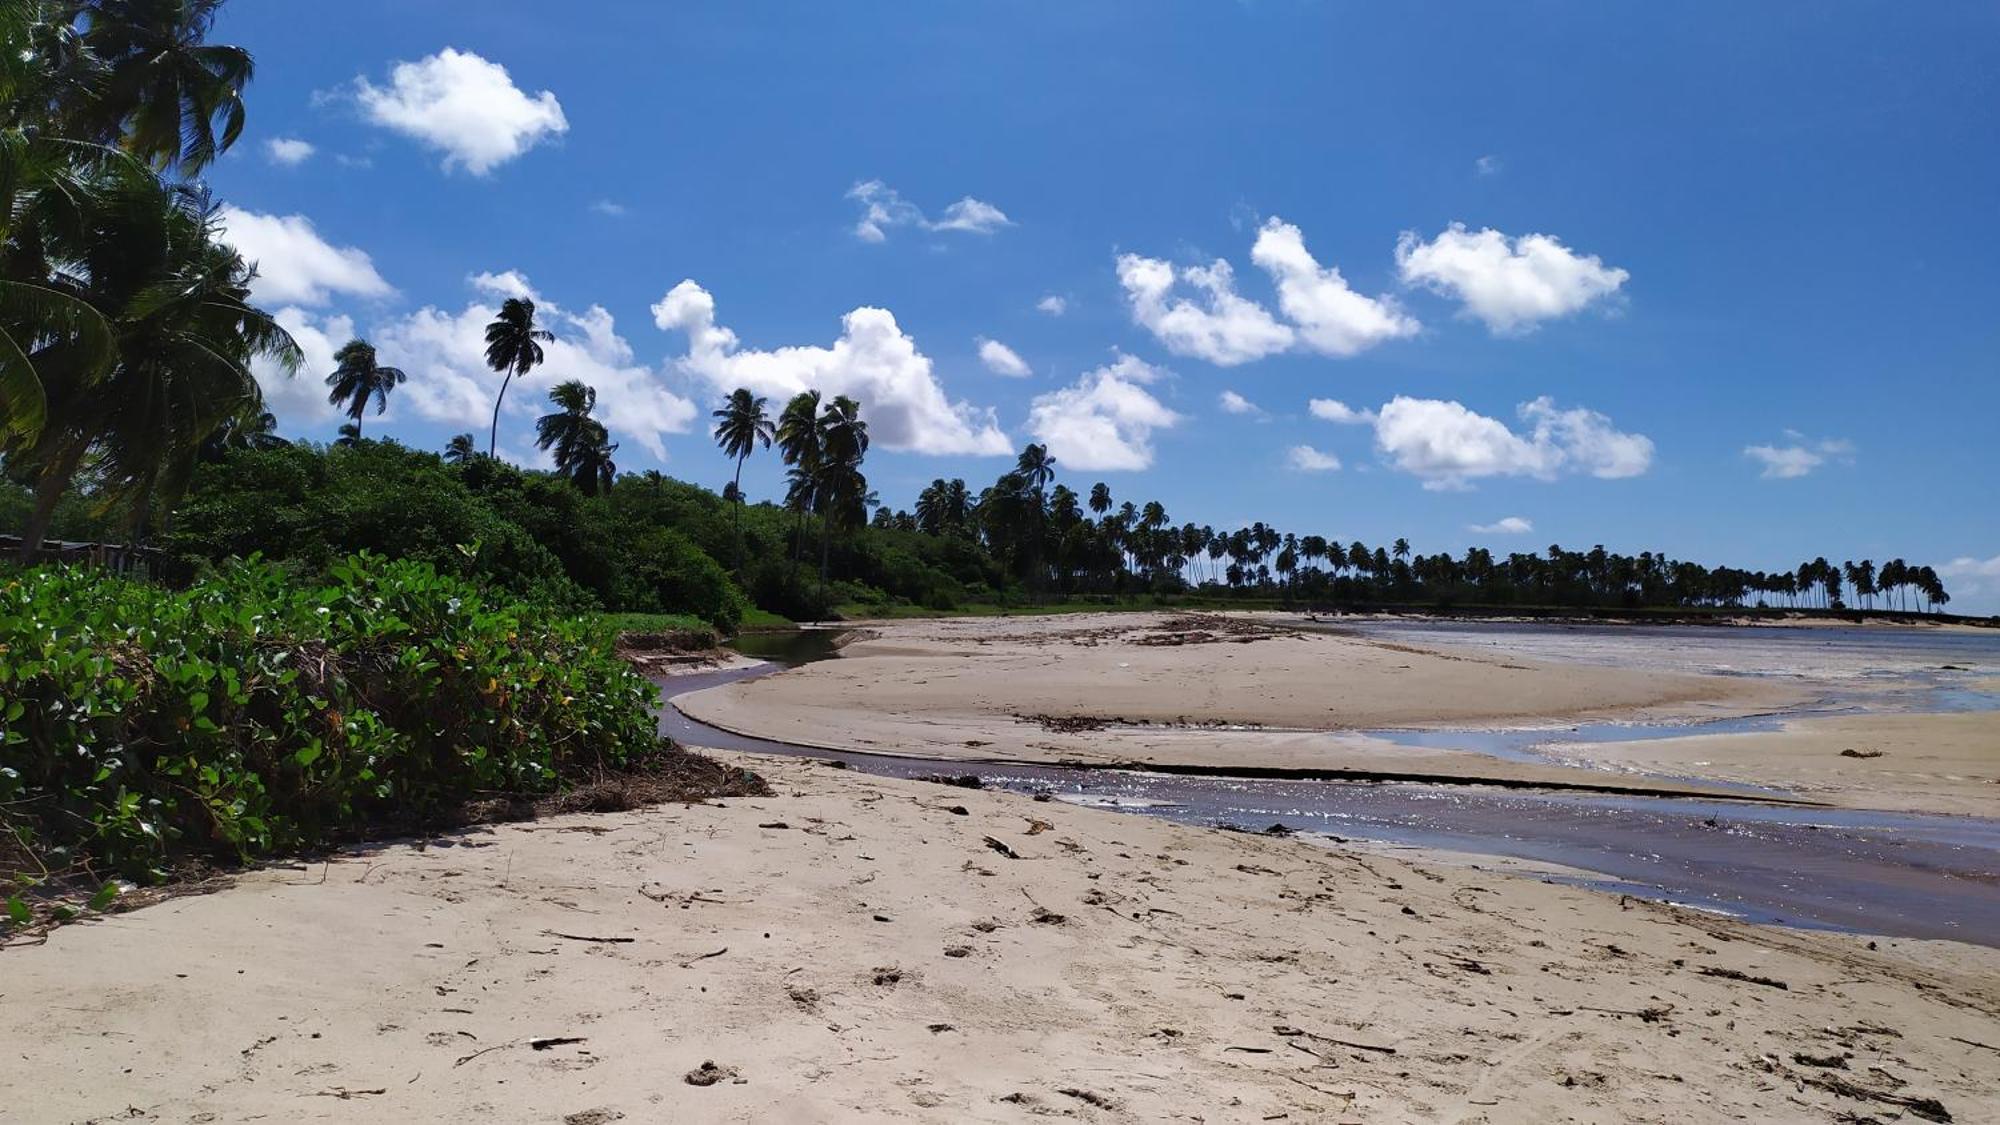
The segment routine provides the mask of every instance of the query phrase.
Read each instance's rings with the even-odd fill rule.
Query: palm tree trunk
[[[23,531],[21,557],[24,563],[32,563],[40,551],[60,500],[67,490],[86,448],[79,443],[57,457],[36,482],[33,507]]]
[[[489,457],[496,456],[497,440],[497,422],[504,396],[512,378],[513,372],[511,367],[503,379],[503,384],[496,398],[489,435]]]
[[[733,484],[734,496],[732,514],[732,525],[735,559],[735,571],[740,577],[742,570],[742,562],[743,546],[740,528],[740,513],[743,502],[740,487],[740,476],[746,454],[739,457]]]
[[[821,555],[819,573],[822,604],[825,600],[827,595],[828,568],[829,564],[831,519],[829,513],[822,513]]]

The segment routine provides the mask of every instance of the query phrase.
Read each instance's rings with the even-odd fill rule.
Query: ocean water
[[[1505,653],[1526,659],[1578,662],[1660,672],[1712,674],[1775,680],[1803,686],[1821,697],[1813,710],[1955,711],[2000,709],[2000,693],[1991,682],[2000,678],[2000,630],[1873,626],[1755,627],[1572,625],[1535,623],[1398,620],[1354,620],[1324,625],[1334,631],[1422,647],[1447,647]]]

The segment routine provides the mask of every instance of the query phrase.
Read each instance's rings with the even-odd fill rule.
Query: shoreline
[[[1357,749],[1351,766],[1328,765],[1294,766],[1232,762],[1176,761],[1155,752],[1144,758],[1015,758],[961,753],[944,746],[931,753],[859,748],[850,740],[797,741],[772,739],[754,729],[738,729],[704,716],[699,703],[693,711],[681,705],[690,696],[678,696],[665,703],[689,719],[732,735],[793,746],[802,752],[819,751],[956,766],[1031,767],[1169,774],[1183,776],[1281,780],[1314,780],[1476,786],[1629,796],[1681,797],[1812,808],[1823,801],[1747,791],[1739,786],[1650,775],[1627,777],[1602,769],[1508,761],[1477,752],[1415,750],[1377,739],[1363,739],[1375,749]],[[1357,764],[1371,759],[1409,763],[1401,769]],[[1212,738],[1216,732],[1192,727],[1175,732]],[[1333,732],[1297,731],[1282,734],[1318,738]],[[1316,750],[1311,757],[1335,761],[1343,760]]]
[[[1525,659],[1504,648],[1417,643],[1334,629],[1296,628],[1280,617],[1160,613],[878,623],[855,633],[836,658],[673,698],[671,705],[690,719],[733,734],[807,748],[972,764],[1098,767],[1254,778],[1412,781],[1757,800],[2000,818],[2000,712],[1813,714],[1801,710],[1832,689],[1818,682],[1615,667],[1564,658]],[[1639,728],[1608,738],[1564,742],[1565,729],[1594,723]],[[1494,731],[1546,733],[1511,750],[1494,745]],[[1772,729],[1699,729],[1714,721],[1761,720]],[[1647,724],[1674,728],[1648,738]]]
[[[58,929],[45,945],[5,950],[11,1020],[0,1028],[0,1078],[39,1119],[76,1120],[138,1110],[137,1120],[278,1118],[519,1121],[916,1119],[1023,1122],[1053,1113],[1088,1121],[1153,1120],[1526,1120],[1715,1121],[1906,1110],[1914,1098],[1970,1122],[2000,1098],[1985,1043],[2000,1043],[2000,949],[1781,929],[1540,881],[1547,873],[1192,827],[1021,796],[875,777],[792,759],[720,754],[769,777],[777,796],[556,818],[343,853],[315,871],[272,868],[240,875],[228,889]],[[135,957],[158,971],[135,981]]]
[[[1561,766],[1510,762],[1496,769],[1491,755],[1400,745],[1366,731],[1603,720],[1694,721],[1771,713],[1808,698],[1794,687],[1738,679],[1526,661],[1499,654],[1302,630],[1240,616],[1155,614],[879,623],[841,649],[840,657],[678,698],[675,705],[690,718],[725,730],[796,745],[943,759],[994,759],[1033,763],[1133,763],[1228,769],[1245,767],[1518,779],[1530,775],[1591,785],[1603,782]]]
[[[986,607],[991,613],[944,610],[877,616],[864,612],[838,620],[797,624],[791,628],[857,628],[913,622],[1079,616],[1087,614],[1178,613],[1283,618],[1334,625],[1346,622],[1387,621],[1392,622],[1433,621],[1463,624],[1532,624],[1558,626],[1733,628],[1884,628],[1949,631],[1989,635],[2000,628],[2000,615],[1923,614],[1917,611],[1840,611],[1781,609],[1762,611],[1742,609],[1701,612],[1663,608],[1656,611],[1562,607],[1468,607],[1462,610],[1442,607],[1367,607],[1311,609],[1272,606],[1234,605],[1225,600],[1184,605],[1129,604]],[[754,628],[746,633],[775,631]]]

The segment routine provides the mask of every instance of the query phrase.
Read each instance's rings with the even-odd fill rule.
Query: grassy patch
[[[745,613],[742,619],[740,628],[744,630],[756,629],[761,630],[788,629],[796,628],[796,623],[782,615],[751,606]]]
[[[628,633],[668,633],[694,631],[712,632],[710,623],[692,614],[640,613],[602,613],[596,619],[600,625],[613,635]]]

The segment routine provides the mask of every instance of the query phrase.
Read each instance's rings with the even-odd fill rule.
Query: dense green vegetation
[[[159,576],[182,583],[231,558],[258,553],[309,578],[356,550],[425,560],[441,570],[547,604],[576,611],[687,615],[727,633],[754,621],[967,610],[983,606],[1101,606],[1123,601],[1323,607],[1463,606],[1701,610],[1756,606],[1938,609],[1950,599],[1932,569],[1901,564],[1805,562],[1795,571],[1770,573],[1594,550],[1494,555],[1477,547],[1460,556],[1418,554],[1400,541],[1383,548],[1282,534],[1260,524],[1226,534],[1168,522],[1160,505],[1116,505],[1108,488],[1093,488],[1102,512],[1080,512],[1068,487],[1056,482],[1043,502],[1012,472],[976,495],[954,480],[925,488],[914,514],[879,506],[871,523],[822,517],[811,506],[733,503],[711,491],[650,472],[618,476],[592,496],[567,475],[524,471],[479,454],[457,459],[370,438],[329,447],[282,443],[221,451],[196,467],[187,496],[152,542],[165,553]],[[61,514],[86,535],[92,530],[87,493]],[[19,490],[0,488],[0,521],[27,502]],[[1053,474],[1053,460],[1037,449],[1031,458]]]
[[[227,425],[262,413],[251,362],[262,357],[295,369],[301,353],[288,335],[248,300],[252,270],[216,233],[215,208],[196,177],[237,139],[244,125],[243,90],[253,70],[246,51],[204,42],[219,0],[17,0],[0,8],[0,358],[0,447],[8,476],[28,487],[31,498],[23,529],[32,550],[80,471],[139,527],[180,494],[202,446]]]
[[[221,237],[201,173],[242,134],[252,61],[243,49],[206,41],[221,0],[18,0],[0,7],[0,522],[32,563],[48,536],[145,543],[148,581],[62,564],[0,571],[0,933],[36,918],[42,892],[84,877],[102,906],[121,877],[149,880],[190,857],[241,860],[324,843],[372,827],[429,824],[481,801],[660,799],[757,789],[757,780],[680,752],[657,733],[654,688],[613,653],[615,623],[590,612],[604,605],[729,629],[745,616],[745,600],[674,510],[690,502],[719,524],[721,502],[658,489],[611,504],[612,444],[584,386],[562,385],[538,433],[564,473],[526,476],[454,442],[455,463],[362,438],[363,421],[406,377],[359,339],[340,348],[328,395],[350,418],[336,450],[291,445],[276,436],[251,364],[297,370],[298,346],[248,295],[253,270]],[[542,359],[532,304],[511,300],[487,335],[489,361],[512,378]]]
[[[120,578],[89,568],[39,567],[0,583],[0,827],[50,870],[84,867],[100,876],[155,877],[182,855],[245,859],[313,845],[372,824],[423,824],[480,797],[546,794],[605,776],[662,767],[678,756],[656,731],[656,689],[611,652],[611,634],[591,620],[493,597],[422,562],[357,555],[331,564],[324,584],[303,584],[283,568],[261,563],[232,563],[182,591]]]

